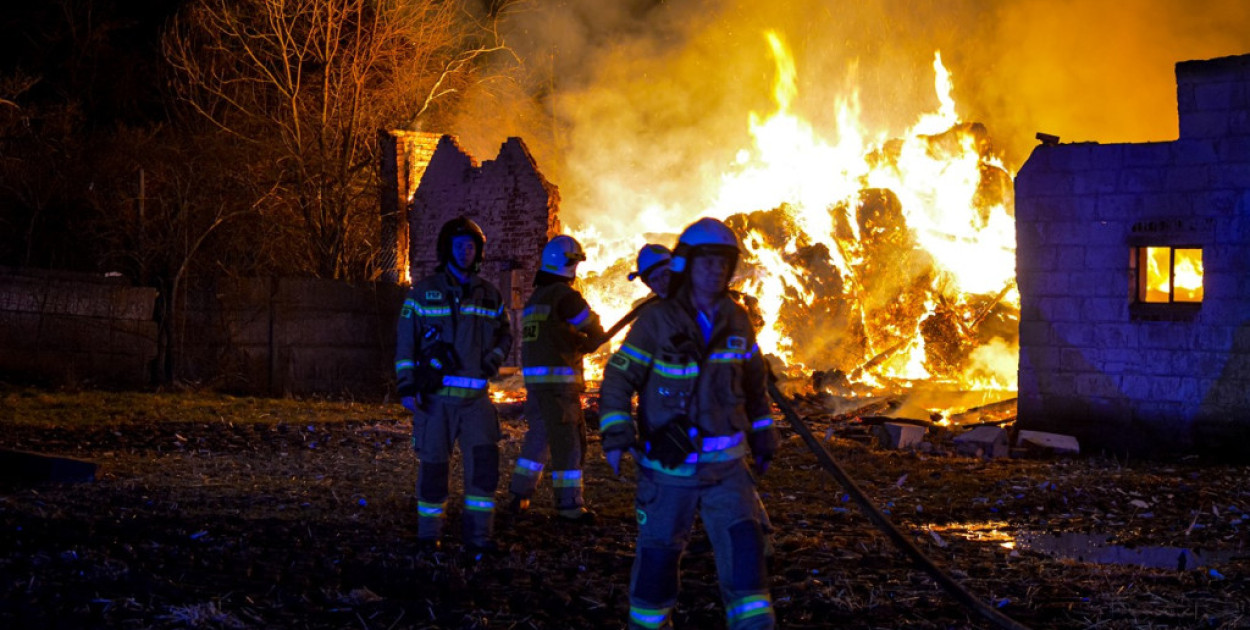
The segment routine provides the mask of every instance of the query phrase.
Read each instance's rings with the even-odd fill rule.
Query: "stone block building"
[[[1181,62],[1176,67],[1180,136],[1176,141],[1123,144],[1049,142],[1037,147],[1018,173],[1016,183],[1017,272],[1021,298],[1018,427],[1076,434],[1087,452],[1100,450],[1136,454],[1170,451],[1218,453],[1245,457],[1250,451],[1250,225],[1250,54],[1210,60]]]
[[[543,176],[521,138],[511,137],[503,143],[496,158],[480,163],[460,147],[453,136],[403,132],[392,132],[390,140],[384,140],[384,175],[395,178],[383,186],[384,226],[388,207],[404,208],[393,232],[397,262],[394,279],[401,282],[416,279],[433,271],[437,263],[436,238],[442,223],[463,214],[478,223],[488,237],[481,276],[495,284],[510,302],[515,336],[519,340],[520,313],[530,293],[544,243],[561,230],[558,216],[559,196],[557,187]],[[508,361],[514,366],[519,360],[519,341]]]

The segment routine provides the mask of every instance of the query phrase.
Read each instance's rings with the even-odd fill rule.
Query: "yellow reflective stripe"
[[[630,606],[630,619],[632,623],[647,628],[660,628],[668,619],[672,609],[670,608],[649,608]]]
[[[628,423],[631,419],[630,414],[622,411],[609,411],[602,413],[600,420],[600,433],[604,432],[611,427],[616,425]]]
[[[458,387],[442,387],[434,392],[434,395],[455,398],[471,398],[485,395],[487,389],[477,389]]]
[[[731,627],[738,621],[766,614],[773,615],[770,598],[767,594],[760,594],[745,597],[735,601],[727,606],[727,616]]]
[[[495,503],[493,497],[474,495],[466,495],[465,500],[465,506],[467,510],[482,512],[492,512],[495,508]]]
[[[583,486],[583,476],[581,470],[567,470],[563,471],[552,471],[552,484],[554,488],[566,488],[575,487],[579,488]]]
[[[528,322],[534,321],[535,322],[547,320],[550,316],[552,306],[543,304],[527,306],[523,311],[523,321]]]
[[[422,501],[418,501],[418,517],[435,518],[443,518],[444,510],[445,503],[434,503]]]
[[[669,378],[678,379],[694,379],[698,377],[699,373],[699,368],[698,363],[694,362],[683,364],[674,364],[656,360],[653,366],[653,370],[657,373]]]
[[[625,343],[618,349],[617,353],[621,354],[630,360],[638,363],[644,366],[649,366],[652,361],[652,354],[645,351],[631,344]]]
[[[417,313],[424,317],[446,317],[451,315],[451,306],[435,307],[426,307],[417,305]]]

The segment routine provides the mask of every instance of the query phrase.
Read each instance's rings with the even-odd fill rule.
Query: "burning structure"
[[[1015,387],[1017,307],[1014,273],[1011,174],[996,156],[984,125],[961,122],[955,113],[950,77],[936,54],[933,65],[940,111],[923,117],[898,138],[865,139],[858,131],[853,100],[844,101],[837,143],[831,143],[789,109],[796,90],[794,63],[779,34],[767,34],[777,66],[773,112],[748,117],[756,146],[740,151],[739,159],[701,208],[641,207],[628,213],[646,229],[611,232],[604,226],[621,219],[621,212],[602,213],[602,225],[581,221],[569,230],[589,250],[582,291],[607,323],[617,320],[646,289],[626,279],[636,251],[645,242],[672,243],[683,225],[701,215],[718,216],[736,229],[746,248],[736,287],[757,298],[765,321],[758,339],[777,367],[804,383],[814,374],[821,390],[843,397],[909,393],[921,388],[946,392],[993,391],[972,404],[1010,397]],[[542,240],[560,230],[555,189],[540,175],[520,140],[510,138],[495,161],[478,166],[446,136],[430,151],[433,135],[396,133],[387,155],[395,155],[395,207],[409,207],[397,229],[411,228],[413,250],[398,259],[411,261],[413,278],[432,265],[433,248],[424,241],[444,219],[465,212],[484,226],[490,242],[485,273],[519,304],[524,299]],[[604,361],[591,358],[587,377],[594,381]],[[928,407],[953,408],[951,401]]]
[[[1021,304],[1018,426],[1074,434],[1084,442],[1118,451],[1200,450],[1243,454],[1250,429],[1250,259],[1250,79],[1250,55],[1176,64],[1180,136],[1176,141],[1134,144],[1048,143],[1037,147],[1016,176],[1017,260]]]

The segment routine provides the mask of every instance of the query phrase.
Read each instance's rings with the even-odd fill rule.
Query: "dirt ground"
[[[444,551],[424,554],[416,549],[415,468],[404,411],[397,405],[239,398],[203,393],[127,394],[0,387],[0,447],[88,459],[100,466],[94,483],[2,485],[0,492],[0,628],[623,628],[627,607],[627,585],[633,550],[632,473],[615,478],[592,441],[587,468],[586,499],[601,517],[595,525],[571,527],[555,522],[547,480],[529,514],[498,517],[499,557],[473,558],[462,552],[454,507]],[[949,453],[949,435],[933,434],[930,453],[876,450],[853,421],[813,413],[812,430],[865,491],[936,563],[977,596],[1020,623],[1035,628],[1250,628],[1250,466],[1219,465],[1196,458],[1166,462],[1126,461],[1099,457],[983,460]],[[760,488],[774,525],[771,590],[780,628],[941,628],[992,627],[956,603],[877,531],[783,422],[783,448]],[[724,628],[712,558],[699,534],[684,559],[676,622],[679,628]],[[1040,536],[1107,537],[1102,546],[1136,561],[1123,564],[1092,560],[1092,550],[1064,554],[1036,543]],[[501,472],[506,485],[525,427],[515,404],[500,408],[504,436]],[[1186,567],[1151,568],[1143,558],[1187,558]],[[456,482],[449,506],[462,496]]]

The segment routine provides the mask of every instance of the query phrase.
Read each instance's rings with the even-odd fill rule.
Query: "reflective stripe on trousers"
[[[462,518],[466,543],[482,544],[489,540],[493,532],[495,496],[498,486],[498,459],[499,423],[495,408],[486,396],[465,399],[431,396],[426,409],[416,411],[414,419],[414,443],[420,444],[417,485],[418,507],[418,537],[435,538],[441,536],[445,520],[449,490],[448,474],[450,457],[454,446],[458,441],[463,460],[464,510]]]
[[[677,602],[678,562],[688,540],[696,510],[703,521],[713,548],[728,626],[731,630],[772,629],[775,625],[763,555],[764,542],[755,486],[744,464],[721,481],[708,485],[667,485],[664,474],[640,467],[636,503],[639,532],[630,585],[630,628],[671,628],[671,610]]]
[[[573,509],[584,505],[582,474],[586,444],[586,429],[579,391],[561,388],[532,388],[528,390],[524,411],[528,427],[509,487],[511,492],[523,497],[532,496],[540,480],[542,469],[549,467],[552,472],[554,503],[558,510]]]

